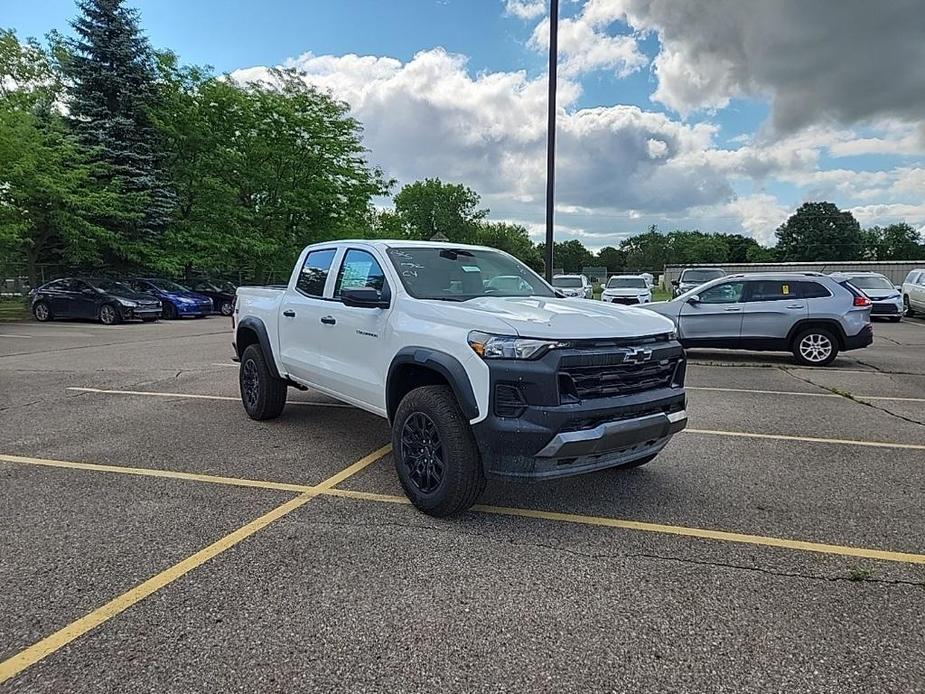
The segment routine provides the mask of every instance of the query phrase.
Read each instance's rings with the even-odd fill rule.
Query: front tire
[[[115,325],[121,322],[121,316],[117,308],[111,304],[105,304],[100,307],[98,319],[103,325]]]
[[[418,509],[431,516],[444,517],[464,511],[473,505],[484,489],[485,482],[480,455],[469,424],[460,409],[452,390],[447,386],[424,386],[413,390],[404,397],[398,407],[392,424],[393,455],[399,480],[407,496]]]
[[[834,361],[839,352],[838,342],[835,336],[828,330],[824,328],[810,328],[800,332],[794,339],[792,350],[797,363],[808,366],[825,366]]]
[[[909,297],[904,295],[903,300],[905,309],[904,313],[906,317],[915,317],[915,312],[912,308],[910,304]]]
[[[220,306],[219,312],[223,316],[230,317],[233,312],[233,303],[229,301],[223,301]]]
[[[47,303],[43,301],[38,301],[33,307],[32,311],[36,320],[40,322],[46,322],[53,319],[53,315]]]
[[[164,319],[169,320],[174,320],[178,318],[178,312],[175,306],[169,302],[165,302],[162,307],[162,314]]]
[[[239,373],[239,384],[242,401],[245,410],[250,418],[259,421],[278,418],[285,407],[288,388],[286,382],[271,375],[261,348],[255,344],[247,347],[242,355]]]

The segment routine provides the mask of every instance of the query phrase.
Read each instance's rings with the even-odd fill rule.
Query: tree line
[[[34,283],[39,265],[148,271],[178,276],[194,271],[220,272],[244,269],[251,279],[289,270],[294,255],[307,243],[348,237],[430,239],[489,245],[511,253],[539,271],[543,268],[544,247],[533,243],[525,226],[489,220],[477,193],[466,186],[430,178],[400,188],[369,162],[362,141],[362,125],[350,115],[349,106],[310,86],[291,70],[273,70],[270,82],[242,84],[206,68],[182,65],[172,52],[153,50],[141,30],[139,14],[119,0],[79,0],[71,38],[52,32],[45,42],[20,39],[13,30],[0,30],[0,261],[22,263]],[[555,265],[571,273],[593,264],[610,270],[657,270],[669,263],[742,262],[805,260],[903,259],[925,256],[919,234],[906,223],[863,230],[851,215],[826,202],[806,203],[777,231],[778,246],[769,249],[742,235],[679,230],[663,233],[655,227],[594,253],[577,240],[555,243]],[[391,194],[393,205],[385,209],[374,204]]]

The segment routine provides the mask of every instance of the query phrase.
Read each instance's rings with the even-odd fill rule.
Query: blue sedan
[[[202,317],[211,314],[213,307],[212,301],[209,297],[193,292],[182,286],[169,280],[157,278],[132,278],[126,282],[136,291],[152,295],[160,299],[163,306],[163,318],[168,319],[177,319],[185,316]]]

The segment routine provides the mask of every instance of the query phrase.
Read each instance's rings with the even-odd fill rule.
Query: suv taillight
[[[868,297],[864,296],[855,296],[853,301],[853,305],[857,307],[864,307],[871,306],[872,302]]]

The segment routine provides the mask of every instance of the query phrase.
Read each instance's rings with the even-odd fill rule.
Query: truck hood
[[[481,297],[459,303],[426,301],[426,303],[439,303],[444,320],[451,314],[461,318],[464,313],[472,330],[496,331],[495,325],[507,326],[511,334],[526,337],[561,339],[586,339],[634,337],[666,333],[675,329],[672,321],[645,310],[589,300],[579,302],[555,298],[521,297]]]

